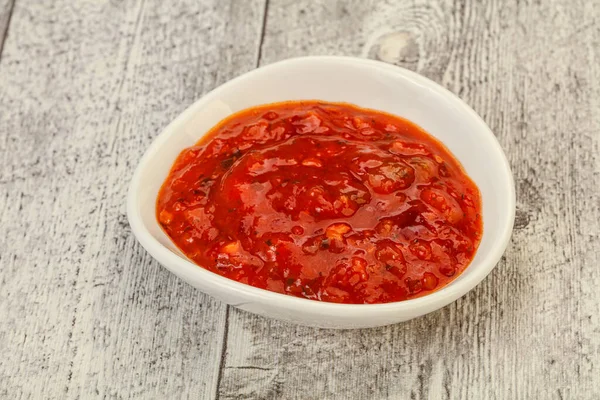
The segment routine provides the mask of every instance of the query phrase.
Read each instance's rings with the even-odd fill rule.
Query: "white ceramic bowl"
[[[193,104],[170,124],[154,141],[141,160],[130,185],[127,208],[129,221],[134,234],[142,245],[155,259],[172,272],[200,290],[231,305],[253,313],[306,325],[333,328],[358,328],[379,326],[408,320],[436,310],[464,295],[489,274],[501,257],[508,243],[512,231],[515,208],[514,184],[509,165],[496,138],[480,117],[468,106],[453,94],[430,80],[407,70],[372,60],[340,57],[302,57],[283,61],[257,69],[234,79],[215,89]],[[314,99],[337,102],[348,102],[363,107],[384,111],[409,119],[443,142],[459,160],[481,191],[482,199],[484,231],[479,248],[473,261],[459,277],[442,289],[420,298],[387,304],[354,305],[319,302],[280,294],[249,286],[220,276],[192,263],[176,248],[160,227],[155,216],[155,203],[158,192],[178,154],[185,148],[194,144],[212,127],[230,114],[249,107],[266,103],[303,99]]]

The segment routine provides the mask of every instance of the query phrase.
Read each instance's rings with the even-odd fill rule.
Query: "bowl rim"
[[[279,309],[302,309],[305,313],[334,314],[338,317],[355,317],[354,313],[360,312],[366,316],[373,316],[373,313],[386,314],[390,312],[415,311],[421,310],[427,312],[443,307],[466,294],[482,281],[495,267],[500,260],[509,243],[514,224],[516,199],[514,181],[508,160],[498,140],[486,123],[475,111],[456,95],[434,81],[407,69],[375,60],[354,57],[338,56],[306,56],[286,59],[249,71],[234,78],[215,88],[197,100],[165,127],[153,141],[139,161],[130,184],[127,197],[127,216],[134,235],[147,252],[162,265],[179,276],[189,278],[194,281],[201,281],[218,289],[233,292],[247,300],[237,305],[255,302],[262,303],[275,301]],[[499,240],[471,274],[429,294],[416,298],[396,302],[368,304],[351,304],[317,301],[283,294],[259,288],[224,277],[208,270],[174,253],[162,244],[149,232],[144,224],[138,206],[138,192],[140,179],[154,154],[167,142],[172,133],[176,131],[199,110],[218,96],[220,91],[252,76],[258,70],[266,71],[281,67],[286,64],[292,65],[307,62],[333,62],[341,64],[360,64],[376,68],[383,68],[401,75],[435,92],[448,100],[463,113],[477,122],[481,127],[481,134],[489,141],[491,146],[500,156],[502,163],[501,168],[508,179],[509,186],[504,196],[506,214],[499,217],[505,222],[500,229]]]

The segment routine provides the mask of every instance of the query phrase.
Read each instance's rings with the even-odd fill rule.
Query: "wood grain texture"
[[[125,196],[132,172],[142,154],[161,128],[202,94],[230,78],[255,67],[264,6],[263,1],[189,1],[167,2],[150,0],[118,2],[26,1],[17,0],[0,64],[0,366],[0,398],[17,399],[214,397],[222,346],[225,306],[184,284],[153,261],[133,239],[125,216]]]
[[[582,0],[454,0],[344,1],[340,0],[164,1],[52,1],[16,0],[0,64],[0,398],[21,399],[108,398],[351,399],[599,399],[600,393],[600,195],[600,3]],[[133,239],[125,217],[125,192],[138,159],[162,127],[199,96],[237,74],[284,58],[313,54],[355,55],[379,59],[415,70],[446,86],[472,105],[495,132],[512,165],[517,187],[517,219],[511,245],[496,270],[470,294],[442,310],[404,324],[360,331],[333,331],[294,326],[230,309],[182,283],[152,260]],[[3,19],[6,1],[0,0],[0,29]]]
[[[271,0],[261,60],[263,64],[298,55],[325,54],[368,56],[416,70],[449,88],[474,107],[495,132],[509,158],[517,184],[518,208],[515,230],[510,247],[494,272],[470,294],[444,309],[405,324],[363,331],[330,331],[291,326],[233,310],[230,316],[225,372],[220,389],[221,398],[302,399],[352,398],[357,399],[592,399],[600,397],[600,293],[600,243],[600,150],[600,8],[597,2],[560,0],[548,1],[453,1],[435,0],[358,2],[335,1],[307,2]]]

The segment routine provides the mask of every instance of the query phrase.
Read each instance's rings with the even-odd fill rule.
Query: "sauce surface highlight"
[[[315,300],[343,303],[386,303],[422,296],[446,285],[466,268],[474,256],[482,234],[480,193],[458,162],[442,144],[411,122],[392,115],[347,104],[316,101],[299,101],[259,106],[236,113],[219,123],[198,143],[180,154],[159,193],[156,206],[158,221],[179,249],[200,266],[233,280],[272,291]]]

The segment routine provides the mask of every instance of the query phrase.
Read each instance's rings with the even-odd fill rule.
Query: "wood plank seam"
[[[221,354],[218,374],[217,377],[217,385],[216,383],[214,398],[217,400],[219,399],[219,390],[222,380],[224,368],[226,364],[227,342],[228,335],[229,329],[229,321],[230,307],[232,307],[227,304],[225,314],[225,320],[223,332]]]
[[[4,27],[2,27],[3,22],[0,18],[0,29],[2,29],[0,36],[0,59],[1,59],[3,51],[6,38],[8,34],[10,24],[12,15],[14,10],[15,0],[8,0],[9,4],[8,5],[8,15],[4,17],[6,20],[4,23]]]
[[[227,305],[226,308],[224,329],[223,332],[221,356],[214,399],[218,400],[220,396],[219,390],[221,385],[223,375],[226,363],[227,346],[229,327],[229,318],[231,305]],[[267,20],[268,14],[269,0],[265,0],[262,19],[261,31],[257,48],[257,56],[255,64],[255,68],[259,68],[262,54],[262,49],[265,37]]]
[[[266,32],[267,14],[268,16],[269,1],[271,0],[265,0],[261,30],[261,33],[259,41],[258,48],[256,64],[256,68],[260,67],[260,63],[262,55],[262,49],[265,37]]]

